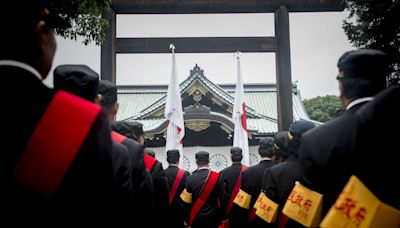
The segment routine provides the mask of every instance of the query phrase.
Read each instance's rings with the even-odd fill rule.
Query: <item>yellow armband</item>
[[[250,209],[251,195],[247,193],[241,189],[239,189],[239,191],[234,200],[234,203],[241,207],[246,209]]]
[[[185,203],[192,203],[192,193],[187,192],[186,187],[181,194],[180,197]]]

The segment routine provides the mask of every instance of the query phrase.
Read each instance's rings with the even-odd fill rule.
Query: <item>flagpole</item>
[[[235,91],[234,110],[232,114],[232,118],[234,122],[235,128],[234,133],[233,146],[241,147],[243,158],[241,163],[249,167],[249,155],[248,140],[248,136],[246,118],[246,112],[245,107],[246,107],[244,99],[244,89],[241,75],[240,60],[241,51],[237,51],[234,56],[236,57],[237,61],[237,79]]]
[[[172,122],[173,128],[173,149],[177,149],[176,142],[176,137],[177,129],[175,125],[174,126],[175,122],[175,111],[176,111],[174,107],[173,109],[172,120],[174,121]],[[174,63],[175,57],[175,46],[174,44],[170,44],[170,48],[172,52],[172,56],[173,64],[172,62],[173,66],[171,67],[175,68],[175,62]],[[173,69],[175,70],[177,69]]]

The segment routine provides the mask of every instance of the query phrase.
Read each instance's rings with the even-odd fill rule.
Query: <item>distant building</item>
[[[230,165],[229,150],[233,143],[234,126],[231,120],[234,100],[235,84],[227,84],[217,85],[206,78],[202,69],[196,65],[190,72],[190,76],[180,84],[182,103],[184,109],[185,129],[185,137],[183,141],[184,155],[183,163],[185,168],[191,171],[196,168],[194,154],[200,150],[210,151],[211,169],[218,171]],[[164,110],[168,85],[144,85],[142,86],[118,86],[119,111],[117,116],[117,120],[142,122],[146,136],[146,146],[155,150],[157,159],[167,165],[165,157],[165,134],[168,122],[164,119]],[[245,84],[244,86],[250,149],[250,164],[258,163],[259,157],[257,150],[257,145],[260,138],[273,135],[278,131],[277,116],[277,97],[275,84]],[[301,97],[296,85],[294,83],[292,90],[294,120],[303,119],[310,120],[304,108]]]

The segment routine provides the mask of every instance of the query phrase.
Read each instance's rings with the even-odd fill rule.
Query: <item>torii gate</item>
[[[237,51],[246,52],[275,52],[276,60],[276,72],[278,119],[278,127],[279,131],[287,130],[293,121],[292,92],[289,28],[289,12],[311,12],[334,11],[342,11],[344,7],[340,0],[150,0],[112,0],[111,9],[104,11],[103,16],[109,23],[106,39],[101,48],[101,77],[116,84],[116,54],[123,53],[170,53],[169,44],[174,43],[179,49],[179,53],[232,53]],[[116,14],[199,14],[202,13],[274,13],[275,25],[275,37],[201,37],[147,38],[116,38]]]

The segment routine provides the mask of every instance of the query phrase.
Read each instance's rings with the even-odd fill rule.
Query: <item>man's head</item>
[[[138,122],[134,122],[116,121],[118,122],[114,122],[111,126],[112,129],[120,134],[125,136],[138,142],[143,145],[144,145],[144,137],[143,124],[142,124]]]
[[[241,161],[243,157],[242,153],[242,149],[239,147],[232,147],[230,151],[231,155],[232,162],[241,162]]]
[[[284,160],[288,158],[289,157],[288,152],[288,131],[281,131],[283,132],[279,132],[274,135],[274,139],[275,143],[274,144],[276,156],[277,157],[276,160]]]
[[[339,71],[337,78],[339,82],[340,96],[342,103],[345,107],[352,101],[359,98],[374,96],[386,87],[386,77],[390,71],[387,55],[381,51],[372,49],[360,49],[358,50],[348,51],[340,57],[337,64]]]
[[[154,158],[155,158],[155,151],[147,148],[144,150],[144,153]]]
[[[60,28],[65,23],[54,9],[50,1],[42,0],[22,0],[20,1],[6,1],[2,2],[2,9],[0,15],[0,19],[3,23],[1,28],[4,33],[0,36],[0,59],[8,59],[20,61],[32,66],[41,74],[42,78],[45,78],[50,70],[56,49],[56,42],[54,32],[54,28]]]
[[[195,154],[196,163],[198,167],[207,167],[209,163],[209,153],[205,151],[200,151]]]
[[[270,137],[263,137],[259,142],[259,147],[258,151],[261,157],[271,158],[271,159],[275,156],[274,145],[274,138]]]
[[[113,122],[114,119],[118,111],[119,105],[117,101],[118,100],[117,95],[117,86],[106,80],[100,80],[99,86],[98,89],[98,94],[101,95],[100,99],[98,102],[106,111],[107,112],[110,123]]]
[[[179,150],[173,149],[172,150],[168,150],[167,153],[167,162],[170,164],[179,164],[180,155]]]
[[[85,65],[60,65],[55,68],[54,73],[54,88],[60,89],[71,93],[90,101],[94,102],[97,96],[97,92],[99,83],[99,75],[87,66]]]
[[[290,157],[291,155],[295,155],[297,156],[298,151],[300,147],[302,134],[311,129],[315,127],[315,124],[305,120],[299,120],[292,123],[289,128],[288,139],[289,139],[288,144],[288,150]]]

